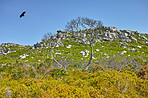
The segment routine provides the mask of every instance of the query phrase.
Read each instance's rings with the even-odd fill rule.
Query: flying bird
[[[25,11],[20,15],[20,19],[23,15],[24,17],[24,14],[27,12]]]

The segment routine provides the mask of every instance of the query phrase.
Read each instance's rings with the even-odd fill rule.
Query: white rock
[[[87,50],[84,51],[86,52],[82,51],[79,53],[82,54],[83,57],[87,57],[89,55],[89,51]]]
[[[126,46],[122,46],[124,48],[128,48]]]
[[[127,52],[128,51],[122,51],[121,55],[122,54],[123,54]]]
[[[143,39],[147,41],[148,39],[144,36],[142,36]]]
[[[126,53],[128,51],[124,51],[121,53]]]
[[[58,52],[56,53],[54,54],[62,54]]]
[[[98,58],[92,57],[92,59],[96,59]]]
[[[141,46],[137,46],[139,48],[143,48]]]
[[[121,54],[123,54],[122,52]]]
[[[137,50],[133,48],[133,49],[130,50],[130,52],[133,52]]]
[[[59,47],[58,43],[56,46],[57,47]]]
[[[137,42],[137,39],[131,36],[131,39],[136,42]]]
[[[6,52],[9,53],[11,53],[11,51]]]
[[[71,48],[72,45],[70,45],[65,48]]]
[[[19,56],[21,57],[19,58],[23,59],[27,57],[28,56],[30,55],[24,54]]]
[[[83,51],[80,52],[84,58],[85,55],[85,52]]]
[[[105,52],[104,55],[107,55]]]
[[[2,53],[5,55],[7,55],[7,53]]]
[[[85,53],[89,53],[89,51],[87,50],[85,50]]]
[[[97,52],[101,50],[97,49],[96,49]]]

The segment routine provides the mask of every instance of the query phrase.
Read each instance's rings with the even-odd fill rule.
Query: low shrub
[[[147,79],[148,81],[148,65],[145,65],[142,70],[139,71],[138,76],[142,78],[143,79]]]

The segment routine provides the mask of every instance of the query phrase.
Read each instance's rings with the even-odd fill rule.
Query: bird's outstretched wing
[[[24,17],[24,14],[27,12],[25,11],[20,15],[20,19],[23,15]]]

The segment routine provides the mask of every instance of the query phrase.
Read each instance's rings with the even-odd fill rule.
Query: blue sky
[[[38,42],[40,42],[44,34],[48,32],[55,34],[57,30],[64,30],[67,22],[78,17],[78,16],[91,18],[96,20],[100,20],[102,21],[104,26],[114,26],[121,30],[125,29],[126,30],[140,31],[142,33],[148,33],[148,0],[0,0],[0,44],[3,43],[7,42],[16,43],[24,45],[32,45]],[[19,18],[19,15],[24,11],[26,11],[25,17]]]

